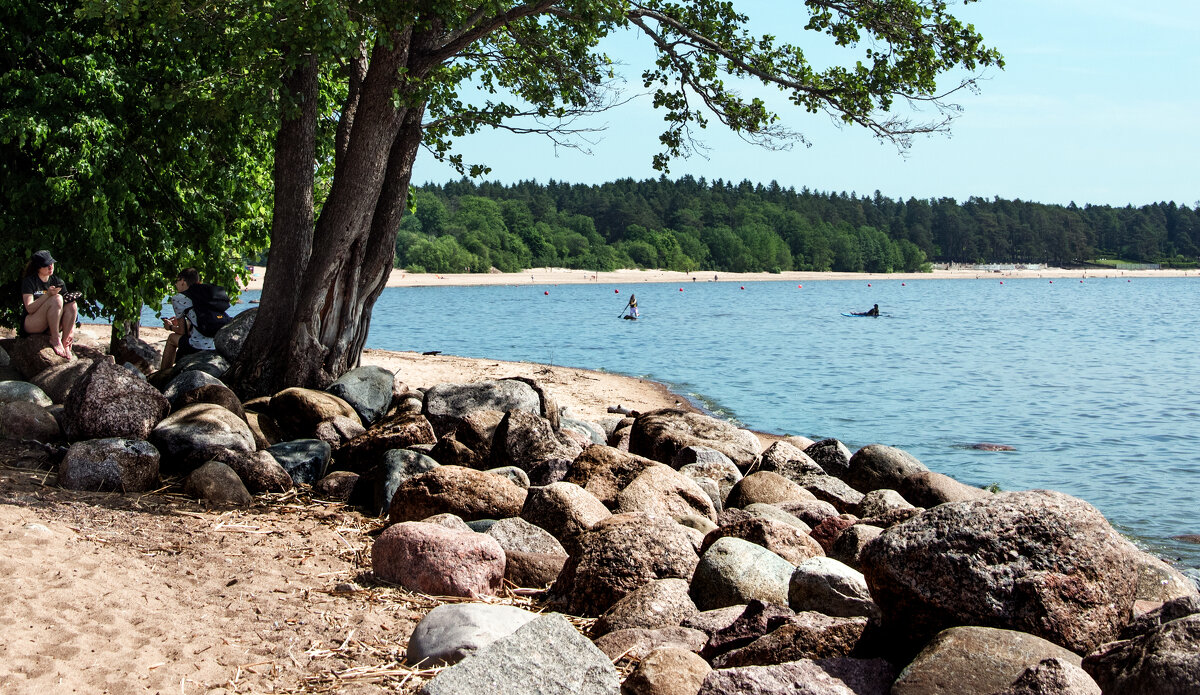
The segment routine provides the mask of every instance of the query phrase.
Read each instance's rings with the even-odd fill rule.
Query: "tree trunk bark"
[[[276,359],[281,351],[287,349],[288,336],[298,297],[297,281],[304,276],[312,250],[314,225],[314,183],[315,179],[318,71],[315,59],[311,57],[295,68],[284,82],[299,109],[293,117],[282,117],[277,136],[274,169],[275,193],[268,264],[262,295],[254,326],[227,376],[226,380],[243,399],[274,394],[283,378],[285,364]]]

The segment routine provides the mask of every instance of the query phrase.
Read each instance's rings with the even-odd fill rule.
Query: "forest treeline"
[[[505,272],[547,266],[607,270],[638,267],[683,271],[776,272],[795,270],[862,272],[928,271],[931,263],[1043,263],[1072,267],[1102,258],[1196,268],[1200,247],[1200,210],[1167,202],[1135,207],[1058,205],[972,197],[961,204],[952,198],[893,200],[876,191],[871,197],[742,182],[738,183],[685,176],[676,180],[620,180],[599,185],[523,182],[510,185],[467,180],[422,186],[414,191],[415,213],[404,217],[397,240],[396,266],[419,272],[485,272],[494,267]]]

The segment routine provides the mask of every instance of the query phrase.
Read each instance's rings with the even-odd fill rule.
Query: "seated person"
[[[80,297],[78,293],[67,293],[64,281],[54,274],[55,260],[47,250],[40,250],[33,254],[24,271],[21,283],[21,294],[25,313],[20,326],[20,335],[32,335],[47,333],[50,338],[51,347],[58,356],[70,359],[77,314],[76,300]]]
[[[164,326],[172,331],[164,349],[160,370],[168,369],[174,364],[176,357],[198,352],[215,350],[214,337],[217,329],[230,320],[224,311],[228,309],[229,304],[224,290],[216,286],[201,284],[197,269],[187,268],[179,273],[175,281],[177,293],[169,299],[176,317],[163,319]],[[208,327],[210,335],[205,335],[203,327]]]

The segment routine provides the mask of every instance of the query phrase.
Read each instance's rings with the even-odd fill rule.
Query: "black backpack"
[[[226,313],[231,305],[226,291],[218,286],[206,284],[197,284],[189,287],[183,294],[192,300],[196,318],[195,328],[203,335],[207,337],[214,337],[218,330],[229,323],[233,319]]]

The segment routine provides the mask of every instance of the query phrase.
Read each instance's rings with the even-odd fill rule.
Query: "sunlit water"
[[[658,380],[713,412],[760,431],[842,439],[852,450],[874,442],[907,449],[931,469],[975,485],[996,484],[1006,490],[1049,488],[1073,494],[1095,505],[1124,533],[1155,552],[1191,567],[1200,567],[1200,547],[1169,539],[1174,535],[1200,533],[1196,496],[1200,488],[1200,355],[1196,343],[1200,314],[1200,279],[1003,280],[993,277],[979,280],[825,281],[806,284],[697,282],[681,285],[659,284],[401,288],[386,290],[375,307],[367,348],[422,351],[583,367]],[[618,318],[631,291],[637,294],[643,318],[631,322]],[[864,310],[879,302],[883,318],[844,318],[840,312]],[[1011,445],[1015,452],[991,452],[965,448],[980,441]]]

